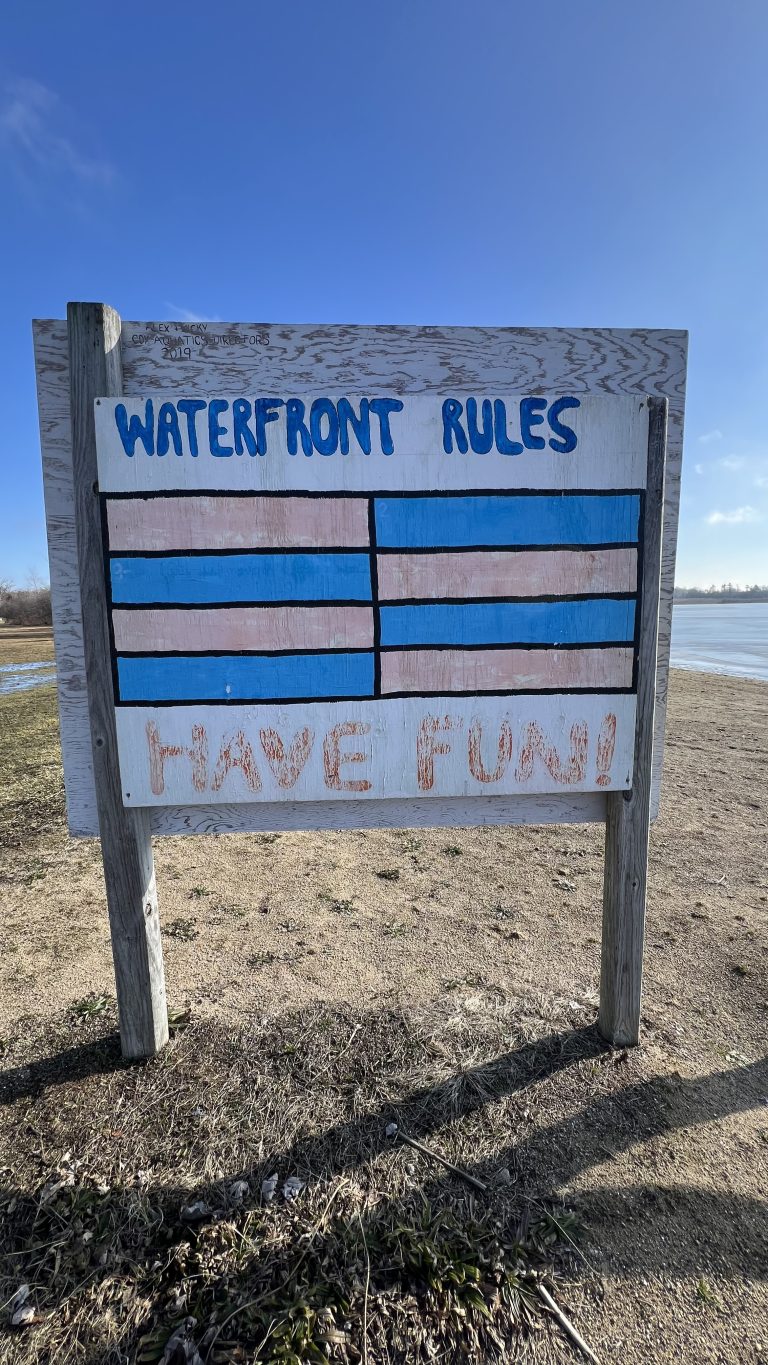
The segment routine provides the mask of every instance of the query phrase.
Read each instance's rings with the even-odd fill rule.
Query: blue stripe
[[[162,701],[219,701],[305,698],[370,697],[373,693],[374,672],[373,653],[272,656],[176,657],[121,657],[117,660],[121,701],[147,702]]]
[[[222,602],[317,601],[371,600],[370,563],[368,554],[277,553],[258,555],[217,555],[113,558],[111,562],[112,599],[115,604],[164,603],[204,604]]]
[[[459,497],[376,498],[375,503],[377,545],[388,548],[414,548],[511,545],[585,545],[638,540],[640,498],[635,494],[558,496],[557,494],[508,496],[486,495]]]
[[[451,604],[442,603],[413,606],[380,606],[381,644],[387,646],[421,645],[484,645],[512,643],[550,645],[632,641],[634,634],[635,600],[588,599],[576,601]]]

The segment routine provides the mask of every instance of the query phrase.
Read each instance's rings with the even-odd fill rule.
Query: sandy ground
[[[759,683],[677,672],[672,679],[662,812],[652,834],[642,1047],[628,1059],[623,1084],[595,1098],[561,1074],[550,1140],[561,1144],[555,1184],[585,1209],[605,1292],[602,1301],[585,1296],[578,1322],[605,1361],[768,1362],[768,1222],[763,1201],[768,1180],[768,985],[768,687]],[[158,840],[155,850],[170,1002],[228,1021],[305,1008],[320,1000],[371,1010],[419,1010],[448,995],[519,1000],[528,1012],[575,1027],[593,1023],[599,970],[602,829],[575,827],[299,834]],[[13,1028],[22,1015],[50,1016],[88,993],[113,990],[98,844],[69,841],[57,808],[56,771],[50,766],[51,815],[33,840],[12,836],[4,852],[0,899],[4,949],[0,969],[0,1031]]]

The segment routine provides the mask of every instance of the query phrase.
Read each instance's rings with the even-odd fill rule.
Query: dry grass
[[[1,1202],[0,1302],[6,1306],[24,1283],[32,1321],[25,1327],[0,1329],[0,1356],[9,1365],[182,1361],[346,1362],[487,1361],[523,1358],[533,1343],[537,1359],[562,1359],[569,1353],[544,1316],[534,1288],[541,1277],[557,1295],[556,1274],[575,1232],[573,1218],[557,1204],[529,1191],[522,1170],[498,1180],[500,1138],[529,1121],[531,1086],[545,1071],[607,1057],[592,1035],[526,1043],[525,1062],[512,1070],[500,1046],[523,1039],[508,1010],[490,1000],[481,1018],[457,1001],[419,1018],[317,1009],[236,1031],[200,1021],[181,1031],[163,1057],[143,1067],[126,1067],[120,1059],[111,1004],[86,1000],[35,1038],[8,1040],[0,1137],[13,1174]],[[489,1183],[483,1195],[386,1133],[390,1121],[412,1134],[429,1134],[433,1146]],[[296,1199],[284,1199],[281,1186],[290,1175],[304,1183]],[[263,1180],[278,1175],[275,1201],[260,1199]],[[176,1332],[179,1355],[163,1353]]]
[[[765,979],[768,690],[760,684],[673,674],[663,815],[653,831],[642,1046],[630,1055],[603,1052],[592,1029],[599,952],[602,832],[595,828],[360,832],[156,841],[169,991],[178,1024],[191,1003],[193,1020],[163,1057],[145,1067],[123,1068],[118,1053],[98,842],[66,839],[51,688],[0,702],[2,956],[0,985],[7,1077],[0,1094],[0,1306],[26,1282],[32,1326],[0,1329],[2,1363],[158,1361],[177,1324],[195,1318],[185,1345],[178,1338],[165,1364],[195,1361],[193,1341],[213,1360],[311,1360],[313,1347],[350,1362],[491,1361],[506,1332],[516,1353],[559,1360],[571,1350],[549,1321],[530,1311],[530,1273],[556,1276],[556,1296],[605,1364],[768,1365],[768,1235],[764,1205],[768,1082]],[[476,1192],[429,1159],[385,1137],[390,1120],[489,1184],[488,1195]],[[261,1180],[274,1172],[307,1182],[296,1203],[261,1204]],[[561,1195],[589,1233],[575,1256],[556,1202]],[[198,1223],[181,1216],[197,1200],[208,1206]]]
[[[36,839],[60,828],[64,811],[64,794],[55,688],[52,683],[20,693],[0,697],[0,735],[2,739],[2,756],[0,760],[0,848],[28,848],[31,855]]]
[[[14,627],[0,625],[0,665],[54,660],[54,656],[52,627]]]

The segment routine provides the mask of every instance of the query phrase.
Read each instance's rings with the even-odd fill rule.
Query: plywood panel
[[[402,393],[445,393],[457,388],[494,386],[505,393],[542,392],[666,394],[670,399],[654,769],[654,800],[658,800],[666,690],[681,454],[687,338],[683,332],[549,329],[422,328],[223,324],[123,324],[124,391],[136,395],[177,386],[190,393],[274,391],[279,387],[309,394],[336,389],[388,387]],[[70,824],[73,833],[92,834],[97,830],[86,706],[73,525],[66,330],[62,321],[37,322],[35,336],[50,552],[53,571],[59,693]],[[187,832],[193,827],[227,829],[266,828],[260,821],[279,820],[264,805],[256,815],[252,806],[223,807],[212,817],[207,806],[196,813],[173,808],[152,817],[155,832]],[[527,808],[536,819],[594,819],[605,798],[603,796],[543,797]],[[447,822],[470,823],[503,816],[501,806],[477,797],[450,808]],[[422,819],[417,808],[397,802],[375,813],[371,802],[366,819],[401,825]],[[281,828],[327,818],[321,811],[304,808],[302,815],[280,806]],[[359,814],[350,803],[327,817],[338,827],[358,824]],[[429,822],[441,816],[435,800]]]

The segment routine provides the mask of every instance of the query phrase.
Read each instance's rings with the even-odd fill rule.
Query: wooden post
[[[67,308],[75,522],[77,539],[86,677],[97,804],[116,983],[122,1051],[127,1058],[154,1056],[169,1038],[158,908],[148,811],[123,806],[119,771],[95,438],[94,399],[122,393],[121,322],[119,315],[105,304],[70,303]]]
[[[632,789],[607,793],[600,1002],[598,1026],[602,1035],[616,1046],[633,1046],[639,1042],[649,832],[658,628],[667,407],[667,399],[650,398],[647,485],[644,502],[642,556],[639,568],[641,589],[637,686],[637,712]]]

